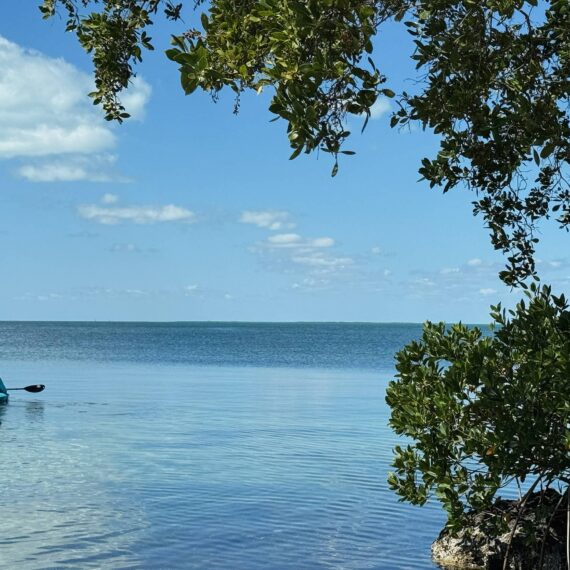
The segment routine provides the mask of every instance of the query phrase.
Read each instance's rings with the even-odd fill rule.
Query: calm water
[[[256,570],[433,568],[428,551],[445,518],[438,507],[413,508],[398,503],[385,484],[395,438],[387,427],[388,412],[383,393],[393,372],[393,352],[421,332],[416,325],[178,323],[174,324],[42,323],[0,323],[0,374],[9,387],[41,382],[48,386],[43,394],[14,393],[8,405],[0,408],[0,465],[3,473],[0,500],[0,568],[21,569],[74,568],[223,569]]]

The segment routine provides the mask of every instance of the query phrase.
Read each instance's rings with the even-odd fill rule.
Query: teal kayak
[[[0,377],[0,404],[7,402],[9,396],[6,388],[3,382]]]

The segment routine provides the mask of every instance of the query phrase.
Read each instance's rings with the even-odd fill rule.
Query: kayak
[[[7,402],[9,396],[6,388],[3,382],[0,377],[0,404]]]

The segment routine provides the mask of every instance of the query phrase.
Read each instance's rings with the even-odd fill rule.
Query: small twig
[[[568,497],[568,501],[566,505],[566,567],[570,570],[570,484],[566,489],[566,497]]]
[[[542,478],[541,474],[535,481],[529,489],[525,495],[523,500],[519,507],[519,508],[515,522],[511,531],[503,563],[503,570],[507,570],[508,559],[511,547],[517,527],[527,502],[536,487]]]
[[[543,541],[541,547],[539,562],[538,566],[538,570],[542,570],[546,542],[548,537],[548,533],[552,525],[553,520],[556,513],[561,504],[564,499],[564,495],[562,495],[559,500],[554,509],[550,517],[546,527],[544,536]]]

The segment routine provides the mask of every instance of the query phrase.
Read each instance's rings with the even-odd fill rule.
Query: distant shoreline
[[[0,324],[28,323],[33,324],[39,323],[44,324],[54,323],[61,324],[143,324],[162,324],[166,325],[181,324],[186,324],[237,325],[254,325],[258,326],[269,325],[375,325],[398,326],[422,326],[424,321],[412,322],[414,321],[306,321],[224,321],[208,320],[204,321],[198,320],[149,321],[145,320],[0,320]],[[467,326],[488,327],[489,323],[463,323]],[[448,324],[454,324],[458,321],[442,321]]]

